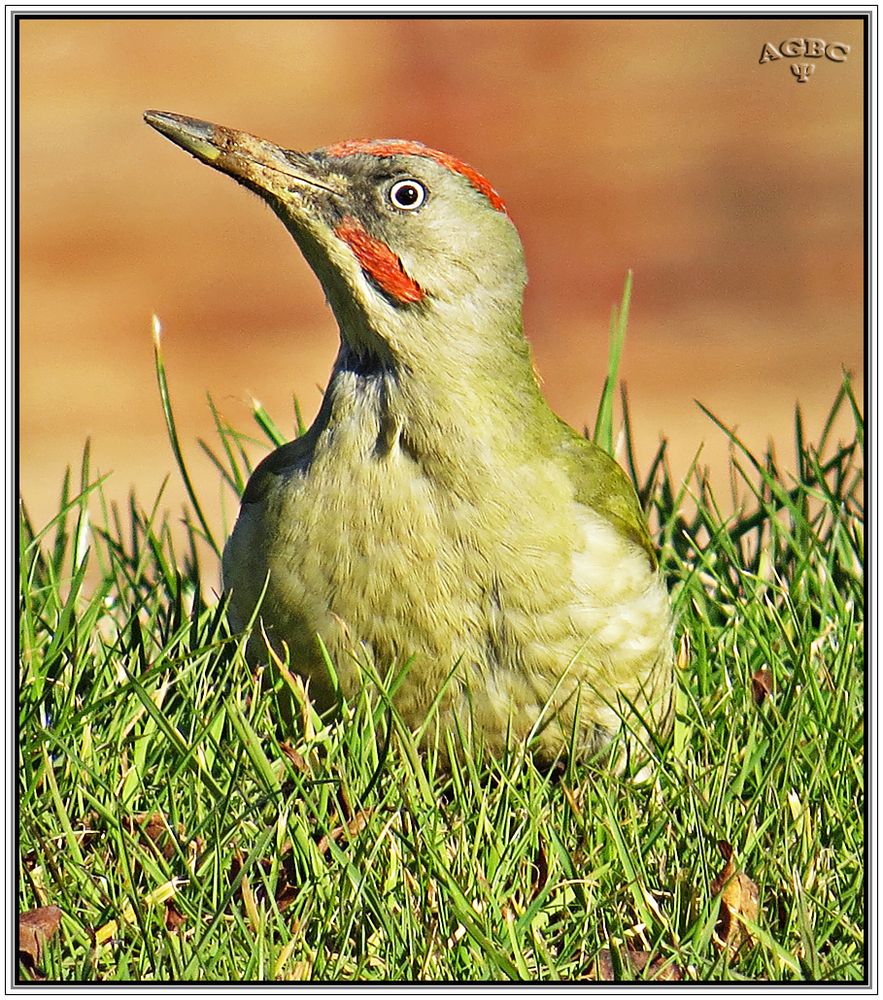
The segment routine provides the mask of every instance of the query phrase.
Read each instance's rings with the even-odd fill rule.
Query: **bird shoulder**
[[[645,551],[652,567],[656,568],[657,560],[655,549],[648,533],[645,516],[632,483],[623,469],[604,449],[579,434],[563,421],[560,422],[566,431],[561,440],[562,456],[569,468],[575,487],[575,500],[590,508],[608,521]]]

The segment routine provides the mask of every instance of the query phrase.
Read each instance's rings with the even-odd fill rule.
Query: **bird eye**
[[[418,181],[411,179],[397,181],[389,190],[389,199],[396,208],[403,210],[414,210],[422,206],[427,196],[427,189]]]

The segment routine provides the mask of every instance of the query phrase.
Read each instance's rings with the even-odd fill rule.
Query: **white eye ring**
[[[389,199],[393,206],[401,210],[412,211],[421,207],[426,200],[427,191],[424,185],[413,179],[404,179],[393,184],[389,191]]]

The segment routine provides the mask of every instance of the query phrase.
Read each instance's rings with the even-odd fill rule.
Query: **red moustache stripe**
[[[335,234],[351,248],[364,272],[388,295],[402,303],[412,303],[420,301],[425,297],[425,292],[406,272],[399,257],[384,243],[370,235],[356,218],[346,216],[335,229]]]

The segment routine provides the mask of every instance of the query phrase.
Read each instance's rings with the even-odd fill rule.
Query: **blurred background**
[[[289,431],[295,393],[308,421],[316,411],[337,347],[336,330],[320,289],[282,225],[252,195],[192,159],[141,122],[144,108],[173,111],[248,130],[290,148],[310,149],[346,138],[407,136],[448,151],[476,166],[500,190],[523,237],[529,270],[525,325],[551,406],[578,429],[593,422],[604,373],[609,315],[631,267],[635,286],[622,372],[628,387],[639,461],[645,469],[664,435],[675,474],[683,477],[697,451],[725,495],[728,442],[693,402],[699,399],[757,449],[774,440],[782,466],[793,466],[794,406],[801,403],[809,439],[817,437],[845,368],[863,377],[863,24],[858,20],[323,19],[253,20],[30,18],[19,22],[20,316],[20,475],[22,495],[38,528],[55,512],[65,465],[78,466],[86,437],[110,497],[123,501],[132,487],[149,509],[165,476],[172,473],[162,505],[179,512],[183,494],[164,430],[152,362],[151,313],[162,319],[164,352],[182,443],[211,519],[221,520],[219,478],[195,442],[213,436],[207,391],[233,425],[249,429],[252,395]],[[763,45],[796,37],[849,44],[848,60],[759,60]],[[806,84],[789,72],[791,61],[816,64]]]

